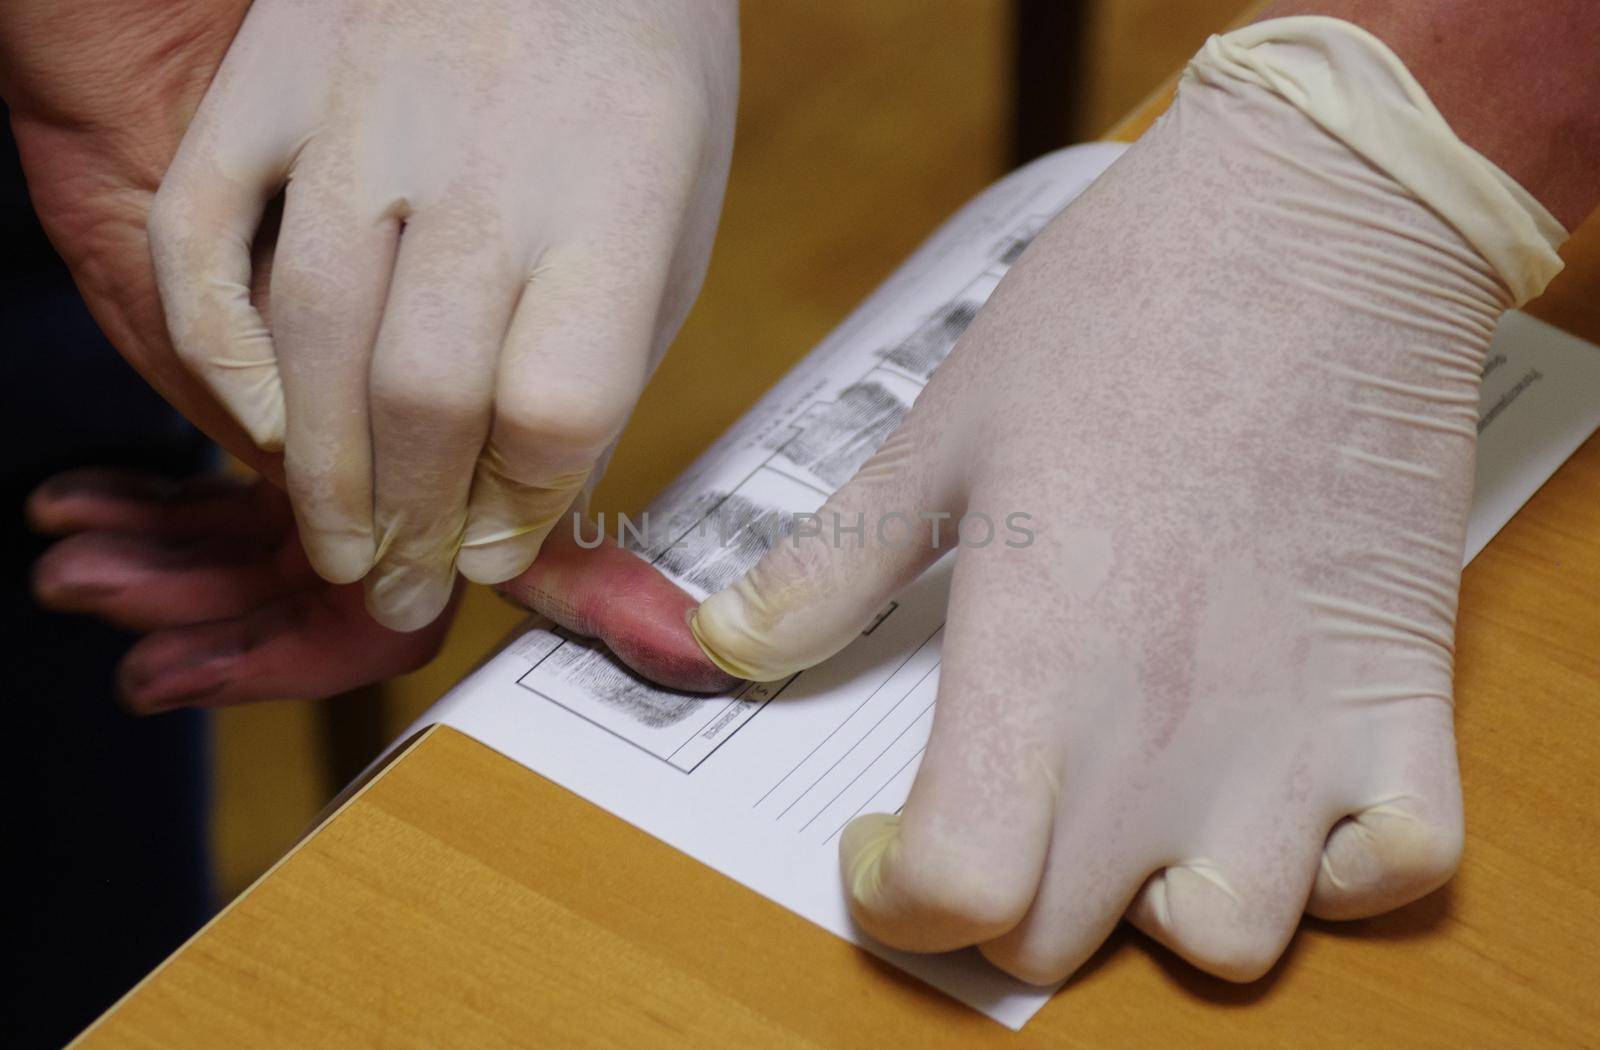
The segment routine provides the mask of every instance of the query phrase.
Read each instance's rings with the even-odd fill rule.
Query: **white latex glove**
[[[730,154],[737,72],[736,6],[728,0],[541,0],[426,4],[354,0],[256,0],[204,100],[156,197],[148,231],[174,345],[263,448],[284,447],[288,486],[308,556],[320,575],[339,583],[366,577],[368,607],[384,625],[407,630],[428,624],[448,602],[456,566],[473,581],[497,583],[521,573],[603,458],[697,293],[710,251]],[[286,196],[272,277],[270,330],[249,302],[250,246],[270,199]]]
[[[1191,961],[1227,979],[1254,979],[1277,960],[1304,910],[1334,920],[1378,914],[1432,891],[1454,871],[1463,835],[1451,716],[1453,623],[1473,469],[1477,390],[1486,347],[1500,312],[1537,292],[1560,265],[1551,247],[1565,235],[1538,203],[1452,134],[1394,55],[1369,34],[1332,19],[1286,19],[1212,40],[1191,65],[1174,108],[1044,231],[1002,283],[894,435],[822,511],[821,538],[779,544],[748,576],[701,606],[693,626],[709,656],[741,677],[776,679],[841,649],[900,587],[938,556],[927,537],[898,551],[872,540],[879,516],[945,513],[943,547],[963,513],[983,513],[997,527],[991,543],[957,548],[933,734],[903,813],[860,817],[843,834],[842,863],[853,912],[869,932],[899,948],[939,951],[976,943],[1000,967],[1031,982],[1055,982],[1081,965],[1123,915]],[[1030,514],[1031,545],[1004,524],[1012,513]]]

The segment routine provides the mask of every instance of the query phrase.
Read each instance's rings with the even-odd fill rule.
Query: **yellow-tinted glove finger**
[[[256,134],[246,123],[219,119],[228,106],[228,84],[209,92],[152,202],[147,224],[153,264],[170,335],[178,357],[203,381],[262,450],[277,451],[284,441],[285,411],[275,352],[266,323],[251,302],[252,245],[266,205],[282,182],[288,157],[280,143]]]
[[[751,680],[776,680],[822,661],[848,644],[897,591],[908,584],[956,543],[956,524],[961,514],[957,474],[946,451],[953,435],[943,425],[943,394],[930,386],[902,424],[846,485],[833,494],[815,515],[796,516],[790,536],[778,540],[749,574],[703,602],[690,626],[707,655],[728,673]]]
[[[524,276],[512,268],[512,255],[462,235],[466,229],[491,237],[492,220],[464,213],[463,207],[446,204],[408,219],[372,364],[371,401],[378,557],[366,581],[367,605],[379,622],[394,630],[414,630],[431,622],[449,602],[474,466],[488,438],[496,363]]]
[[[1307,912],[1322,919],[1351,920],[1381,914],[1420,898],[1445,883],[1457,869],[1463,846],[1463,807],[1452,721],[1454,708],[1441,701],[1414,716],[1408,732],[1387,737],[1373,746],[1371,766],[1381,777],[1368,805],[1357,808],[1335,824],[1325,841]],[[1396,746],[1394,739],[1414,741],[1409,747]]]
[[[959,550],[944,636],[940,681],[930,737],[908,799],[898,815],[868,814],[848,824],[841,838],[841,864],[852,913],[868,932],[893,947],[917,951],[944,951],[984,942],[1008,932],[1023,918],[1034,898],[1049,846],[1056,801],[1059,751],[1069,744],[1056,721],[1064,705],[1048,688],[1015,689],[1018,667],[1038,666],[1037,655],[1054,640],[1039,636],[1039,621],[1005,622],[1007,577],[991,567],[1022,552],[985,547]]]
[[[546,250],[524,287],[498,364],[491,435],[476,468],[457,567],[468,579],[493,585],[518,575],[533,562],[545,538],[584,487],[596,465],[617,438],[643,388],[666,335],[659,321],[670,237],[634,229],[628,266],[615,265],[622,246],[596,241]]]
[[[399,220],[385,204],[355,199],[328,169],[339,167],[341,144],[334,140],[314,143],[301,155],[286,195],[284,217],[271,279],[272,324],[288,421],[284,445],[287,485],[308,559],[323,579],[344,584],[361,579],[373,565],[377,547],[373,526],[372,439],[367,391],[373,350],[384,308],[399,238]]]

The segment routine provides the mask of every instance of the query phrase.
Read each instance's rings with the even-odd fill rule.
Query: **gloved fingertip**
[[[281,453],[284,449],[286,430],[285,421],[281,412],[247,413],[239,418],[239,422],[253,443],[262,451],[272,453]]]
[[[852,904],[871,912],[877,910],[882,902],[884,861],[898,841],[900,822],[899,814],[869,813],[852,820],[841,833],[840,850],[841,871]]]
[[[324,531],[307,536],[304,546],[308,561],[319,576],[330,583],[338,585],[353,583],[365,577],[374,565],[377,552],[375,540],[368,531],[351,530],[347,531]]]
[[[703,605],[691,614],[688,622],[690,631],[695,641],[706,658],[720,670],[735,678],[753,679],[737,661],[729,659],[708,637],[700,619]]]
[[[259,348],[240,350],[237,358],[225,358],[213,363],[221,366],[220,375],[213,370],[212,386],[258,448],[268,452],[282,452],[287,430],[287,413],[280,376],[269,346],[263,357]]]
[[[794,673],[798,668],[780,667],[756,658],[740,655],[739,649],[750,650],[751,646],[740,644],[739,640],[750,634],[731,625],[743,623],[740,598],[730,591],[723,591],[710,597],[695,610],[689,621],[691,634],[707,658],[722,671],[739,679],[761,682],[778,681]]]
[[[492,586],[503,583],[520,575],[532,565],[540,550],[540,544],[537,537],[525,535],[480,545],[463,544],[457,556],[457,569],[469,581]]]
[[[378,623],[393,631],[410,632],[422,629],[433,623],[449,604],[454,580],[449,573],[432,572],[415,565],[381,565],[366,578],[365,601],[367,610]]]

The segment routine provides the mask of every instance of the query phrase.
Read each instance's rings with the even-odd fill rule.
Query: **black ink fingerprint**
[[[977,314],[983,302],[973,299],[958,299],[940,308],[910,336],[889,351],[885,356],[886,361],[914,375],[929,378],[946,357]]]
[[[608,649],[593,640],[568,636],[567,642],[549,657],[546,666],[563,681],[578,686],[582,694],[618,711],[651,728],[665,728],[676,724],[697,711],[701,704],[713,699],[724,703],[723,698],[712,698],[664,689],[647,682],[622,665]]]
[[[804,467],[836,489],[843,485],[899,424],[909,406],[891,391],[878,382],[866,381],[847,387],[835,401],[827,406],[782,448],[782,457],[798,466]]]

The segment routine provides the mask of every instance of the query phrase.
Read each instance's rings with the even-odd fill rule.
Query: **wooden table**
[[[1458,728],[1468,816],[1466,856],[1454,882],[1391,916],[1342,925],[1307,920],[1282,962],[1263,981],[1241,987],[1206,977],[1137,935],[1122,929],[1020,1034],[1014,1034],[452,730],[431,729],[80,1038],[83,1047],[657,1047],[1254,1046],[1560,1047],[1600,1046],[1600,548],[1600,436],[1588,442],[1466,570],[1458,634]],[[1532,312],[1600,341],[1600,224],[1591,223],[1568,248],[1569,270]],[[1166,103],[1158,95],[1119,128],[1116,137],[1133,138]]]

